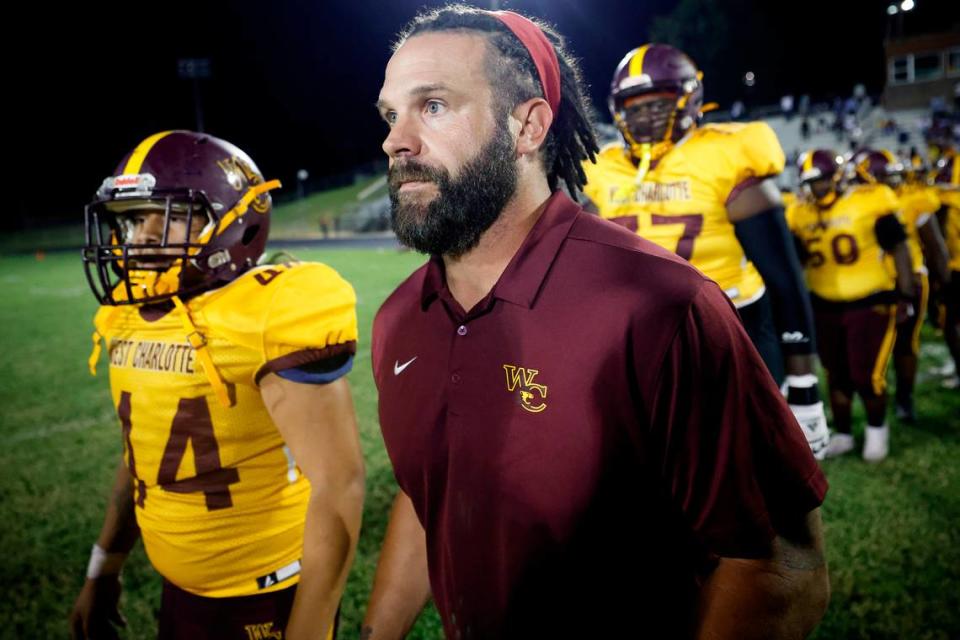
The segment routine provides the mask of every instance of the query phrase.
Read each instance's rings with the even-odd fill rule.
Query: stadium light
[[[916,6],[914,0],[903,0],[900,5],[900,9],[905,12],[910,11]]]
[[[896,4],[892,4],[887,7],[887,14],[891,16],[892,16],[897,14],[899,10]]]
[[[743,81],[746,86],[751,87],[755,85],[755,75],[751,70],[745,73]]]

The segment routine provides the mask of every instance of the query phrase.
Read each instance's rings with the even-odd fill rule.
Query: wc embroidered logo
[[[539,372],[538,370],[504,364],[503,367],[506,374],[506,385],[508,392],[518,391],[518,398],[520,406],[525,410],[532,413],[539,413],[546,409],[547,386],[534,383],[535,379]]]
[[[282,640],[282,631],[273,629],[273,622],[261,624],[257,624],[245,625],[244,628],[248,636],[248,640]]]

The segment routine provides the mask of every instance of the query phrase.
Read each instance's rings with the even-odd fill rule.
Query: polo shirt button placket
[[[468,328],[464,325],[460,325],[457,330],[457,334],[460,336],[466,336],[468,332]]]

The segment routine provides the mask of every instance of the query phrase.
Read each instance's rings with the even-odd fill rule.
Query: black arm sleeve
[[[774,311],[774,320],[784,355],[806,355],[815,353],[816,347],[812,309],[808,292],[803,279],[801,266],[793,239],[786,225],[783,207],[776,206],[734,224],[735,232],[747,258],[755,265],[769,290]]]
[[[896,215],[891,213],[883,216],[877,219],[874,226],[874,230],[879,244],[886,252],[890,252],[901,242],[905,240],[907,236],[903,227]]]

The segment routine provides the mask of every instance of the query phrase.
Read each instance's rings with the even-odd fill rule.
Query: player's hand
[[[817,460],[823,460],[826,453],[826,448],[830,438],[830,434],[822,401],[805,405],[792,404],[788,405],[802,429],[812,452]]]
[[[75,603],[69,619],[72,640],[115,640],[119,638],[116,626],[125,627],[126,621],[119,611],[119,601],[121,590],[119,575],[106,575],[93,579],[87,579]]]
[[[915,315],[915,310],[911,301],[907,300],[901,300],[897,302],[896,313],[896,323],[899,324],[906,322]]]

